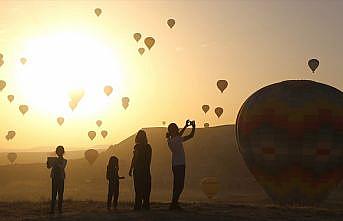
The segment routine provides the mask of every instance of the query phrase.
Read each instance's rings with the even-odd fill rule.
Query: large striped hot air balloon
[[[240,151],[249,169],[259,183],[275,203],[294,205],[316,205],[326,199],[328,195],[339,183],[343,177],[343,93],[334,87],[308,80],[290,80],[267,86],[257,91],[247,99],[241,108],[236,121],[236,136]]]

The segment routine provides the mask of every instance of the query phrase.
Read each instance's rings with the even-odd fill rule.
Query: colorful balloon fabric
[[[343,177],[343,93],[334,87],[308,80],[290,80],[267,86],[257,91],[247,99],[241,108],[236,121],[236,136],[240,151],[249,169],[259,183],[275,203],[297,205],[315,205],[325,200],[331,191],[339,184]]]

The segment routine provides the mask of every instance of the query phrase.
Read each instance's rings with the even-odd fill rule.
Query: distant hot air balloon
[[[107,138],[105,137],[109,134],[108,133],[106,130],[102,130],[101,133],[102,137],[105,138]]]
[[[209,105],[202,105],[202,109],[205,114],[209,111],[210,107]]]
[[[8,95],[7,98],[10,103],[12,103],[12,102],[14,99],[14,95]]]
[[[98,151],[94,149],[90,149],[86,151],[85,154],[85,158],[89,163],[91,165],[95,162],[99,155]]]
[[[207,128],[209,127],[209,123],[204,123],[204,127]]]
[[[170,28],[174,28],[173,27],[175,24],[175,19],[174,19],[171,18],[167,20],[167,23]]]
[[[104,92],[108,97],[113,91],[113,90],[112,86],[108,85],[104,87]]]
[[[64,118],[62,117],[58,117],[57,120],[58,124],[61,126],[64,122]]]
[[[162,121],[162,125],[165,125],[166,123],[166,121]]]
[[[308,80],[289,80],[267,86],[254,93],[245,101],[240,110],[236,122],[236,138],[239,149],[250,171],[265,191],[275,203],[286,205],[317,205],[327,198],[330,192],[337,187],[343,178],[343,162],[342,158],[343,148],[343,92],[331,86]]]
[[[122,105],[124,109],[127,109],[128,105],[129,107],[129,103],[130,99],[127,97],[123,97],[122,100]]]
[[[12,152],[13,153],[8,153],[7,156],[8,159],[11,164],[13,164],[17,158],[17,154]]]
[[[92,141],[96,136],[96,132],[94,131],[90,131],[88,132],[88,136]]]
[[[308,62],[308,66],[309,66],[312,72],[313,74],[319,65],[319,60],[315,59],[310,59]]]
[[[223,92],[227,87],[228,85],[228,82],[225,80],[219,80],[217,82],[217,86],[218,88],[221,92],[222,94]]]
[[[77,101],[71,100],[69,102],[69,106],[72,111],[76,108],[78,104]]]
[[[25,114],[29,109],[28,105],[20,105],[19,108],[20,111],[24,116]]]
[[[98,120],[97,119],[96,124],[99,128],[102,124],[102,121],[101,120]]]
[[[70,99],[74,102],[78,103],[83,97],[85,93],[84,89],[75,89],[71,91],[70,90],[69,96],[70,94]]]
[[[3,54],[0,53],[0,68],[4,63],[3,58]]]
[[[142,38],[140,37],[142,37],[140,33],[134,33],[133,36],[137,43],[140,39]]]
[[[6,86],[6,82],[2,80],[0,80],[0,91],[2,91]]]
[[[208,198],[208,199],[212,199],[219,191],[219,183],[216,177],[207,177],[203,179],[202,179],[200,184],[201,186],[201,188],[204,193]]]
[[[97,9],[94,9],[95,14],[99,17],[101,15],[102,11],[103,10],[99,8],[95,8]]]
[[[8,135],[8,133],[5,137],[8,142],[10,139]]]
[[[143,55],[145,51],[145,49],[143,48],[139,48],[138,51],[140,55]]]
[[[8,131],[8,134],[7,135],[10,140],[14,138],[16,134],[16,132],[14,131]]]
[[[219,119],[220,117],[223,113],[223,108],[219,107],[216,107],[215,110],[215,114],[216,114]]]
[[[147,46],[149,50],[153,47],[155,43],[155,39],[152,37],[149,37],[145,38],[144,42],[146,46]]]
[[[20,62],[24,65],[27,63],[27,59],[25,57],[21,57],[23,58],[20,58]]]

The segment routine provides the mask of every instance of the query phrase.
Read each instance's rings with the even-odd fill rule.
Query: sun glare
[[[115,50],[99,39],[91,38],[88,34],[68,32],[64,32],[33,39],[27,42],[25,50],[22,52],[22,56],[26,58],[26,63],[22,64],[18,61],[18,73],[16,79],[17,88],[21,88],[19,92],[24,98],[25,102],[31,106],[31,108],[57,115],[65,115],[75,114],[79,116],[87,116],[97,113],[110,104],[109,99],[119,94],[115,93],[120,90],[122,70]],[[84,95],[73,113],[69,106],[70,94],[74,91],[84,91]],[[111,85],[114,91],[110,98],[104,94],[104,86]]]

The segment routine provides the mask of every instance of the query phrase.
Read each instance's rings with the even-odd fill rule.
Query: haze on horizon
[[[143,1],[4,1],[0,1],[0,51],[4,56],[4,63],[0,68],[0,80],[5,80],[8,86],[0,92],[0,150],[31,148],[37,146],[54,146],[61,144],[74,148],[117,143],[136,132],[140,128],[162,126],[162,121],[182,123],[188,118],[196,120],[199,128],[206,122],[214,126],[234,123],[240,107],[247,97],[263,86],[288,79],[309,79],[328,84],[342,90],[343,84],[341,59],[343,48],[343,2],[339,1]],[[78,108],[73,112],[69,109],[66,87],[85,87],[85,95]],[[144,44],[142,40],[137,44],[131,36],[136,32],[142,33],[143,37],[152,36],[157,40],[154,47],[140,56],[136,50]],[[88,130],[100,131],[105,128],[109,133],[105,140],[99,134],[92,142],[87,135]],[[321,64],[314,75],[306,65],[309,58],[318,58]],[[226,79],[230,84],[222,95],[216,87],[217,79]],[[114,91],[108,98],[103,94],[103,87],[107,84],[113,85]],[[19,104],[28,104],[31,108],[24,117],[18,110]],[[218,120],[213,111],[216,106],[224,107],[224,114]],[[127,110],[122,109],[121,100],[123,96],[130,97],[130,104]],[[17,134],[13,140],[8,141],[4,138],[9,130],[15,130]],[[201,109],[202,104],[209,104],[211,108],[205,117]],[[176,24],[171,30],[166,23],[169,18],[176,19]],[[55,119],[62,114],[66,120],[60,127]],[[15,100],[11,104],[6,100],[9,94],[15,94]],[[94,8],[102,8],[102,14],[98,18],[94,13]],[[99,130],[95,123],[99,118],[104,122]],[[20,57],[27,57],[27,65],[20,64]]]

